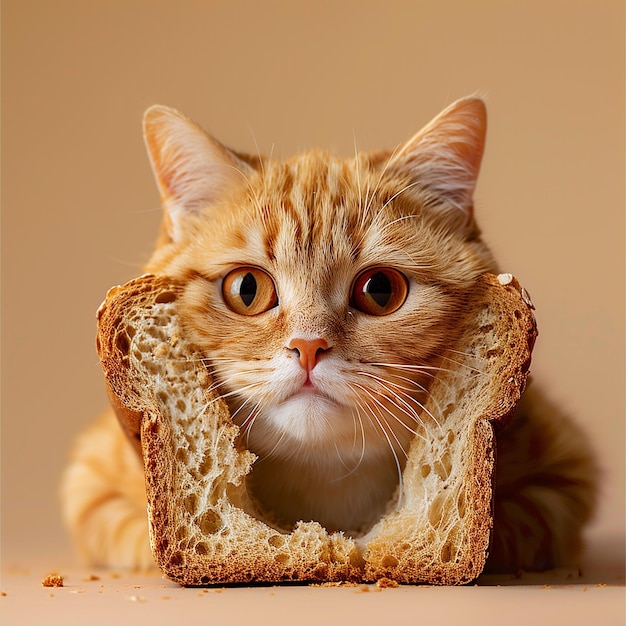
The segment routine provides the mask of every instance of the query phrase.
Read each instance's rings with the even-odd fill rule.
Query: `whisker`
[[[283,430],[283,431],[273,447],[270,451],[259,458],[259,462],[262,462],[263,460],[271,458],[275,453],[282,443],[288,432]]]
[[[343,466],[350,471],[332,480],[331,483],[336,483],[354,474],[361,465],[365,456],[365,449],[366,441],[365,432],[362,419],[359,411],[355,411],[352,407],[352,416],[355,427],[354,437],[352,451],[354,453],[357,443],[357,419],[360,427],[361,437],[361,452],[359,457],[354,466],[350,469],[346,463],[344,462],[336,443],[335,444],[335,448],[338,454],[338,456]]]
[[[387,387],[383,381],[379,381],[382,387],[393,397],[385,396],[386,400],[403,414],[407,416],[411,421],[426,429],[426,425],[414,408],[409,405],[400,395]],[[357,383],[356,386],[364,392],[410,433],[415,436],[427,442],[427,437],[412,428],[380,402],[372,391],[364,387]],[[437,421],[423,405],[406,394],[402,394],[414,401],[418,406],[421,409],[430,416],[433,421],[438,425]]]
[[[247,391],[251,389],[263,387],[261,382],[255,382],[232,391],[222,394],[218,396],[214,399],[209,402],[213,403],[221,399],[225,400],[227,398],[232,397],[238,395],[243,392]],[[225,383],[217,383],[214,388],[217,388]]]
[[[418,182],[414,182],[407,185],[401,189],[397,192],[390,198],[384,203],[380,210],[384,210],[390,203],[403,193],[416,186],[418,186],[421,184]]]
[[[406,376],[403,376],[394,372],[386,372],[386,376],[396,379],[409,383],[412,387],[405,387],[397,383],[392,383],[396,386],[407,391],[413,391],[416,389],[420,392],[426,394],[428,393],[428,389],[420,383]]]
[[[372,362],[366,364],[378,367],[392,368],[409,371],[416,371],[421,372],[434,379],[439,372],[452,373],[456,373],[455,369],[446,367],[402,364],[388,363],[376,363]],[[444,355],[440,358],[453,364],[460,368],[464,368],[478,375],[484,375],[483,371],[466,363],[453,359]],[[464,355],[468,357],[473,355]]]
[[[253,129],[251,125],[249,125],[249,131],[252,137],[255,147],[257,158],[258,156],[259,165],[261,169],[262,177],[265,178],[266,174],[263,158],[260,149],[256,136]]]
[[[462,368],[465,368],[474,374],[479,375],[484,375],[484,372],[478,368],[458,360],[452,358],[446,355],[440,357],[444,360],[454,364],[455,365]],[[452,372],[455,370],[447,370]],[[461,352],[457,354],[462,354]],[[462,356],[467,356],[466,354]]]
[[[355,156],[355,168],[357,185],[358,197],[359,206],[358,207],[361,214],[362,224],[363,226],[363,217],[365,213],[363,210],[362,198],[361,183],[361,179],[360,162],[358,149],[357,144],[356,133],[353,132],[353,137]]]
[[[450,373],[454,371],[451,369],[445,368],[438,366],[414,365],[404,364],[371,362],[365,364],[371,366],[403,370],[410,372],[417,372],[422,373],[427,376],[434,379],[439,372],[445,372]]]
[[[387,414],[392,417],[409,432],[414,436],[418,436],[418,433],[412,429],[399,418],[382,403],[376,396],[376,394],[366,387],[358,383],[354,383],[355,386],[371,398],[371,400]],[[398,440],[394,430],[390,426],[386,419],[385,422],[390,429],[396,441],[405,454],[406,454],[402,445],[399,440]],[[402,409],[393,402],[390,398],[386,398],[388,401],[402,411]],[[407,415],[411,417],[415,420],[412,415]]]
[[[377,416],[372,407],[370,411],[365,411],[365,414],[372,418],[378,426],[386,440],[394,458],[398,476],[398,495],[399,493],[398,505],[401,505],[403,492],[403,477],[402,466],[394,446],[381,420],[388,426],[393,434],[393,431],[381,415]],[[359,407],[364,410],[360,401],[355,401]],[[400,446],[406,457],[406,453],[400,444]]]
[[[397,154],[401,146],[397,146],[392,152],[386,162],[384,167],[380,172],[374,189],[371,197],[370,202],[366,207],[366,212],[369,212],[374,199],[390,166]]]
[[[251,431],[257,418],[261,411],[261,403],[257,402],[252,408],[250,412],[244,420],[240,428],[242,432],[245,432],[246,444],[246,448],[250,449],[250,441]]]

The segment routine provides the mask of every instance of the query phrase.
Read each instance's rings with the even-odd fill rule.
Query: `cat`
[[[398,486],[410,442],[427,424],[422,410],[431,380],[446,364],[439,356],[458,333],[459,301],[478,275],[499,269],[476,224],[472,198],[483,154],[487,114],[483,100],[472,97],[455,102],[397,150],[359,153],[347,160],[316,150],[285,161],[236,153],[226,148],[178,112],[164,107],[149,108],[144,121],[144,135],[164,209],[162,230],[147,271],[174,276],[185,284],[179,315],[191,340],[199,347],[247,447],[258,455],[247,485],[261,507],[285,530],[301,519],[315,519],[329,529],[359,534],[380,518]],[[498,431],[493,534],[487,571],[539,570],[576,564],[581,545],[581,530],[593,512],[596,495],[596,463],[584,433],[533,385],[529,387],[510,426]],[[65,475],[62,492],[64,516],[83,555],[93,564],[144,569],[153,565],[148,539],[142,464],[109,411],[79,437]]]

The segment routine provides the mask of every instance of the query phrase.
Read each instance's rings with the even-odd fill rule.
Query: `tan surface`
[[[220,587],[205,589],[180,587],[156,575],[145,575],[103,571],[68,566],[31,563],[30,567],[9,567],[0,588],[7,595],[0,598],[0,614],[3,624],[45,624],[49,626],[92,626],[133,623],[153,626],[195,623],[239,625],[262,624],[303,626],[325,624],[370,626],[402,623],[477,626],[552,626],[563,624],[570,626],[623,626],[626,620],[626,608],[620,559],[615,559],[607,545],[597,545],[595,551],[601,558],[600,568],[590,564],[583,579],[568,571],[524,577],[520,579],[498,577],[480,581],[479,585],[456,587],[410,586],[380,589],[375,585],[344,586],[337,588],[302,586]],[[43,588],[42,581],[51,571],[64,576],[64,588]]]
[[[3,0],[2,15],[2,560],[26,567],[37,556],[51,565],[71,562],[72,554],[59,520],[56,490],[71,438],[106,402],[94,348],[95,312],[108,287],[138,274],[156,235],[160,211],[140,133],[141,112],[154,102],[176,106],[210,129],[225,143],[243,149],[289,154],[313,144],[350,154],[355,137],[361,148],[392,146],[404,140],[453,99],[478,90],[487,97],[490,118],[487,149],[476,198],[479,219],[505,270],[516,273],[531,292],[537,308],[540,333],[533,372],[589,429],[605,471],[603,498],[591,538],[617,540],[624,535],[624,10],[619,0],[422,1],[218,2],[114,0]],[[390,590],[367,598],[370,608],[382,599],[412,592]],[[515,595],[517,611],[530,606],[530,598]],[[607,552],[623,557],[619,542]],[[592,595],[602,607],[601,589]],[[411,606],[421,607],[423,592]],[[568,606],[571,596],[559,595]]]

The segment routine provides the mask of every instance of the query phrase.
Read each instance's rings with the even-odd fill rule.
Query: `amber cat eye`
[[[261,269],[253,267],[241,267],[230,272],[224,279],[222,286],[222,293],[225,302],[230,309],[238,314],[251,316],[265,312],[277,305],[278,298],[272,278]]]
[[[391,268],[377,267],[362,272],[356,279],[352,288],[351,301],[351,306],[369,315],[388,315],[399,309],[405,301],[408,294],[408,282],[405,276],[397,270]]]

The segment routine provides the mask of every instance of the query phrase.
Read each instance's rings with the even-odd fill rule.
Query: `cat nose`
[[[287,347],[291,350],[297,352],[301,366],[309,373],[316,365],[320,354],[328,350],[329,348],[327,341],[321,338],[312,339],[294,338],[289,343]]]

